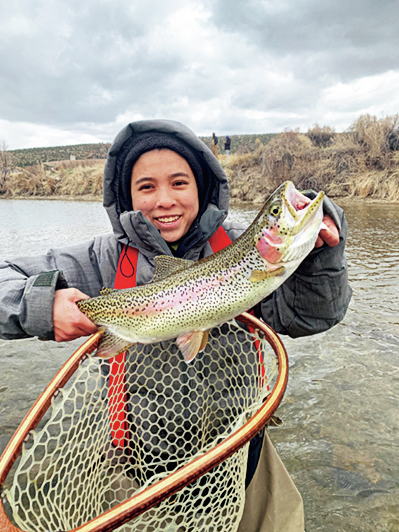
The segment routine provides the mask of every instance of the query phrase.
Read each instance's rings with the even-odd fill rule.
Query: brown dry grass
[[[381,119],[365,114],[355,121],[348,132],[339,134],[327,126],[321,127],[316,124],[307,134],[289,130],[278,135],[265,146],[260,146],[254,152],[240,156],[236,156],[223,163],[231,184],[232,197],[247,201],[264,201],[265,197],[284,181],[291,180],[300,189],[324,190],[328,194],[334,197],[352,196],[377,198],[392,201],[399,201],[399,116],[394,116]]]
[[[29,197],[68,196],[75,197],[91,195],[101,197],[102,193],[102,178],[104,166],[104,160],[83,160],[81,161],[67,161],[53,164],[53,165],[44,164],[18,169],[8,176],[2,190],[3,197]]]
[[[268,195],[284,181],[291,180],[300,189],[323,190],[332,197],[367,197],[399,202],[399,115],[380,119],[366,114],[357,120],[346,133],[338,134],[330,127],[316,125],[305,134],[290,130],[284,131],[264,145],[259,141],[255,150],[240,154],[235,153],[228,158],[223,155],[219,159],[229,178],[232,198],[252,202],[263,202]],[[34,166],[16,170],[7,176],[0,191],[2,197],[78,197],[88,196],[101,198],[102,192],[102,177],[104,160],[77,160]]]

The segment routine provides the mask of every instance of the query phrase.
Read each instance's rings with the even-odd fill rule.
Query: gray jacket
[[[145,219],[140,211],[121,212],[118,199],[118,186],[115,168],[117,155],[124,143],[133,135],[137,135],[150,131],[159,131],[176,135],[202,154],[217,183],[207,208],[200,221],[203,239],[188,250],[184,258],[194,260],[209,256],[212,252],[208,240],[222,224],[233,241],[246,229],[240,224],[226,222],[229,194],[228,181],[222,168],[210,150],[187,128],[180,123],[164,120],[133,122],[121,131],[110,148],[104,172],[104,204],[112,225],[113,233],[97,237],[86,243],[69,247],[49,250],[46,255],[26,257],[0,263],[0,338],[12,339],[36,336],[53,339],[52,310],[55,290],[68,287],[75,287],[91,297],[98,295],[101,287],[113,287],[119,257],[124,243],[139,248],[137,279],[138,285],[152,281],[155,257],[160,254],[172,255],[169,247],[152,224]],[[343,211],[329,199],[324,200],[324,209],[334,220],[340,231],[340,244],[333,248],[326,246],[313,250],[296,271],[282,286],[258,305],[256,312],[279,333],[295,337],[318,333],[328,329],[338,323],[345,315],[351,295],[347,277],[347,265],[344,253],[347,225]]]

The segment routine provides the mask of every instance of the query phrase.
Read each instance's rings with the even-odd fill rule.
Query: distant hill
[[[25,167],[46,162],[61,161],[70,160],[72,155],[76,160],[93,159],[105,159],[111,143],[99,143],[97,144],[83,144],[64,146],[10,150],[13,166],[21,167]],[[265,146],[276,134],[248,134],[246,135],[230,135],[231,141],[231,153],[243,153],[255,150],[257,138]],[[219,141],[219,154],[225,154],[224,148],[225,135],[218,135]],[[211,137],[199,137],[208,147],[211,147]]]
[[[61,161],[70,160],[71,156],[74,156],[76,160],[97,159],[105,159],[107,155],[110,145],[109,143],[99,143],[97,144],[84,144],[65,146],[11,150],[8,152],[11,154],[13,166],[24,167],[51,161]]]

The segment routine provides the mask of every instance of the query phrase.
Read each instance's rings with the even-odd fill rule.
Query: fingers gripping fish
[[[296,190],[292,182],[285,182],[271,195],[249,228],[233,243],[215,254],[198,261],[189,261],[166,256],[156,257],[154,278],[151,283],[130,289],[117,290],[103,289],[100,296],[77,302],[79,309],[103,331],[97,350],[96,355],[105,358],[114,357],[136,343],[147,344],[177,338],[177,342],[186,362],[191,361],[206,345],[210,329],[232,319],[255,305],[279,287],[295,270],[313,248],[322,225],[323,214],[322,207],[323,191],[312,201]]]

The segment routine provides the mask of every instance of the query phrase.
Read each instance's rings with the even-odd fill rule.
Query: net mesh
[[[112,385],[114,394],[110,397],[110,362],[91,357],[86,359],[54,400],[46,417],[25,443],[11,486],[5,493],[15,523],[24,530],[35,532],[69,530],[78,527],[142,490],[209,450],[243,425],[260,407],[277,372],[277,363],[274,353],[262,335],[250,334],[234,321],[212,330],[205,350],[189,365],[185,363],[175,341],[136,346],[127,354],[122,379]],[[244,486],[249,444],[193,483],[116,530],[150,532],[158,530],[186,532],[195,530],[233,532],[238,528],[244,505]],[[125,411],[126,422],[117,422],[115,409]]]

